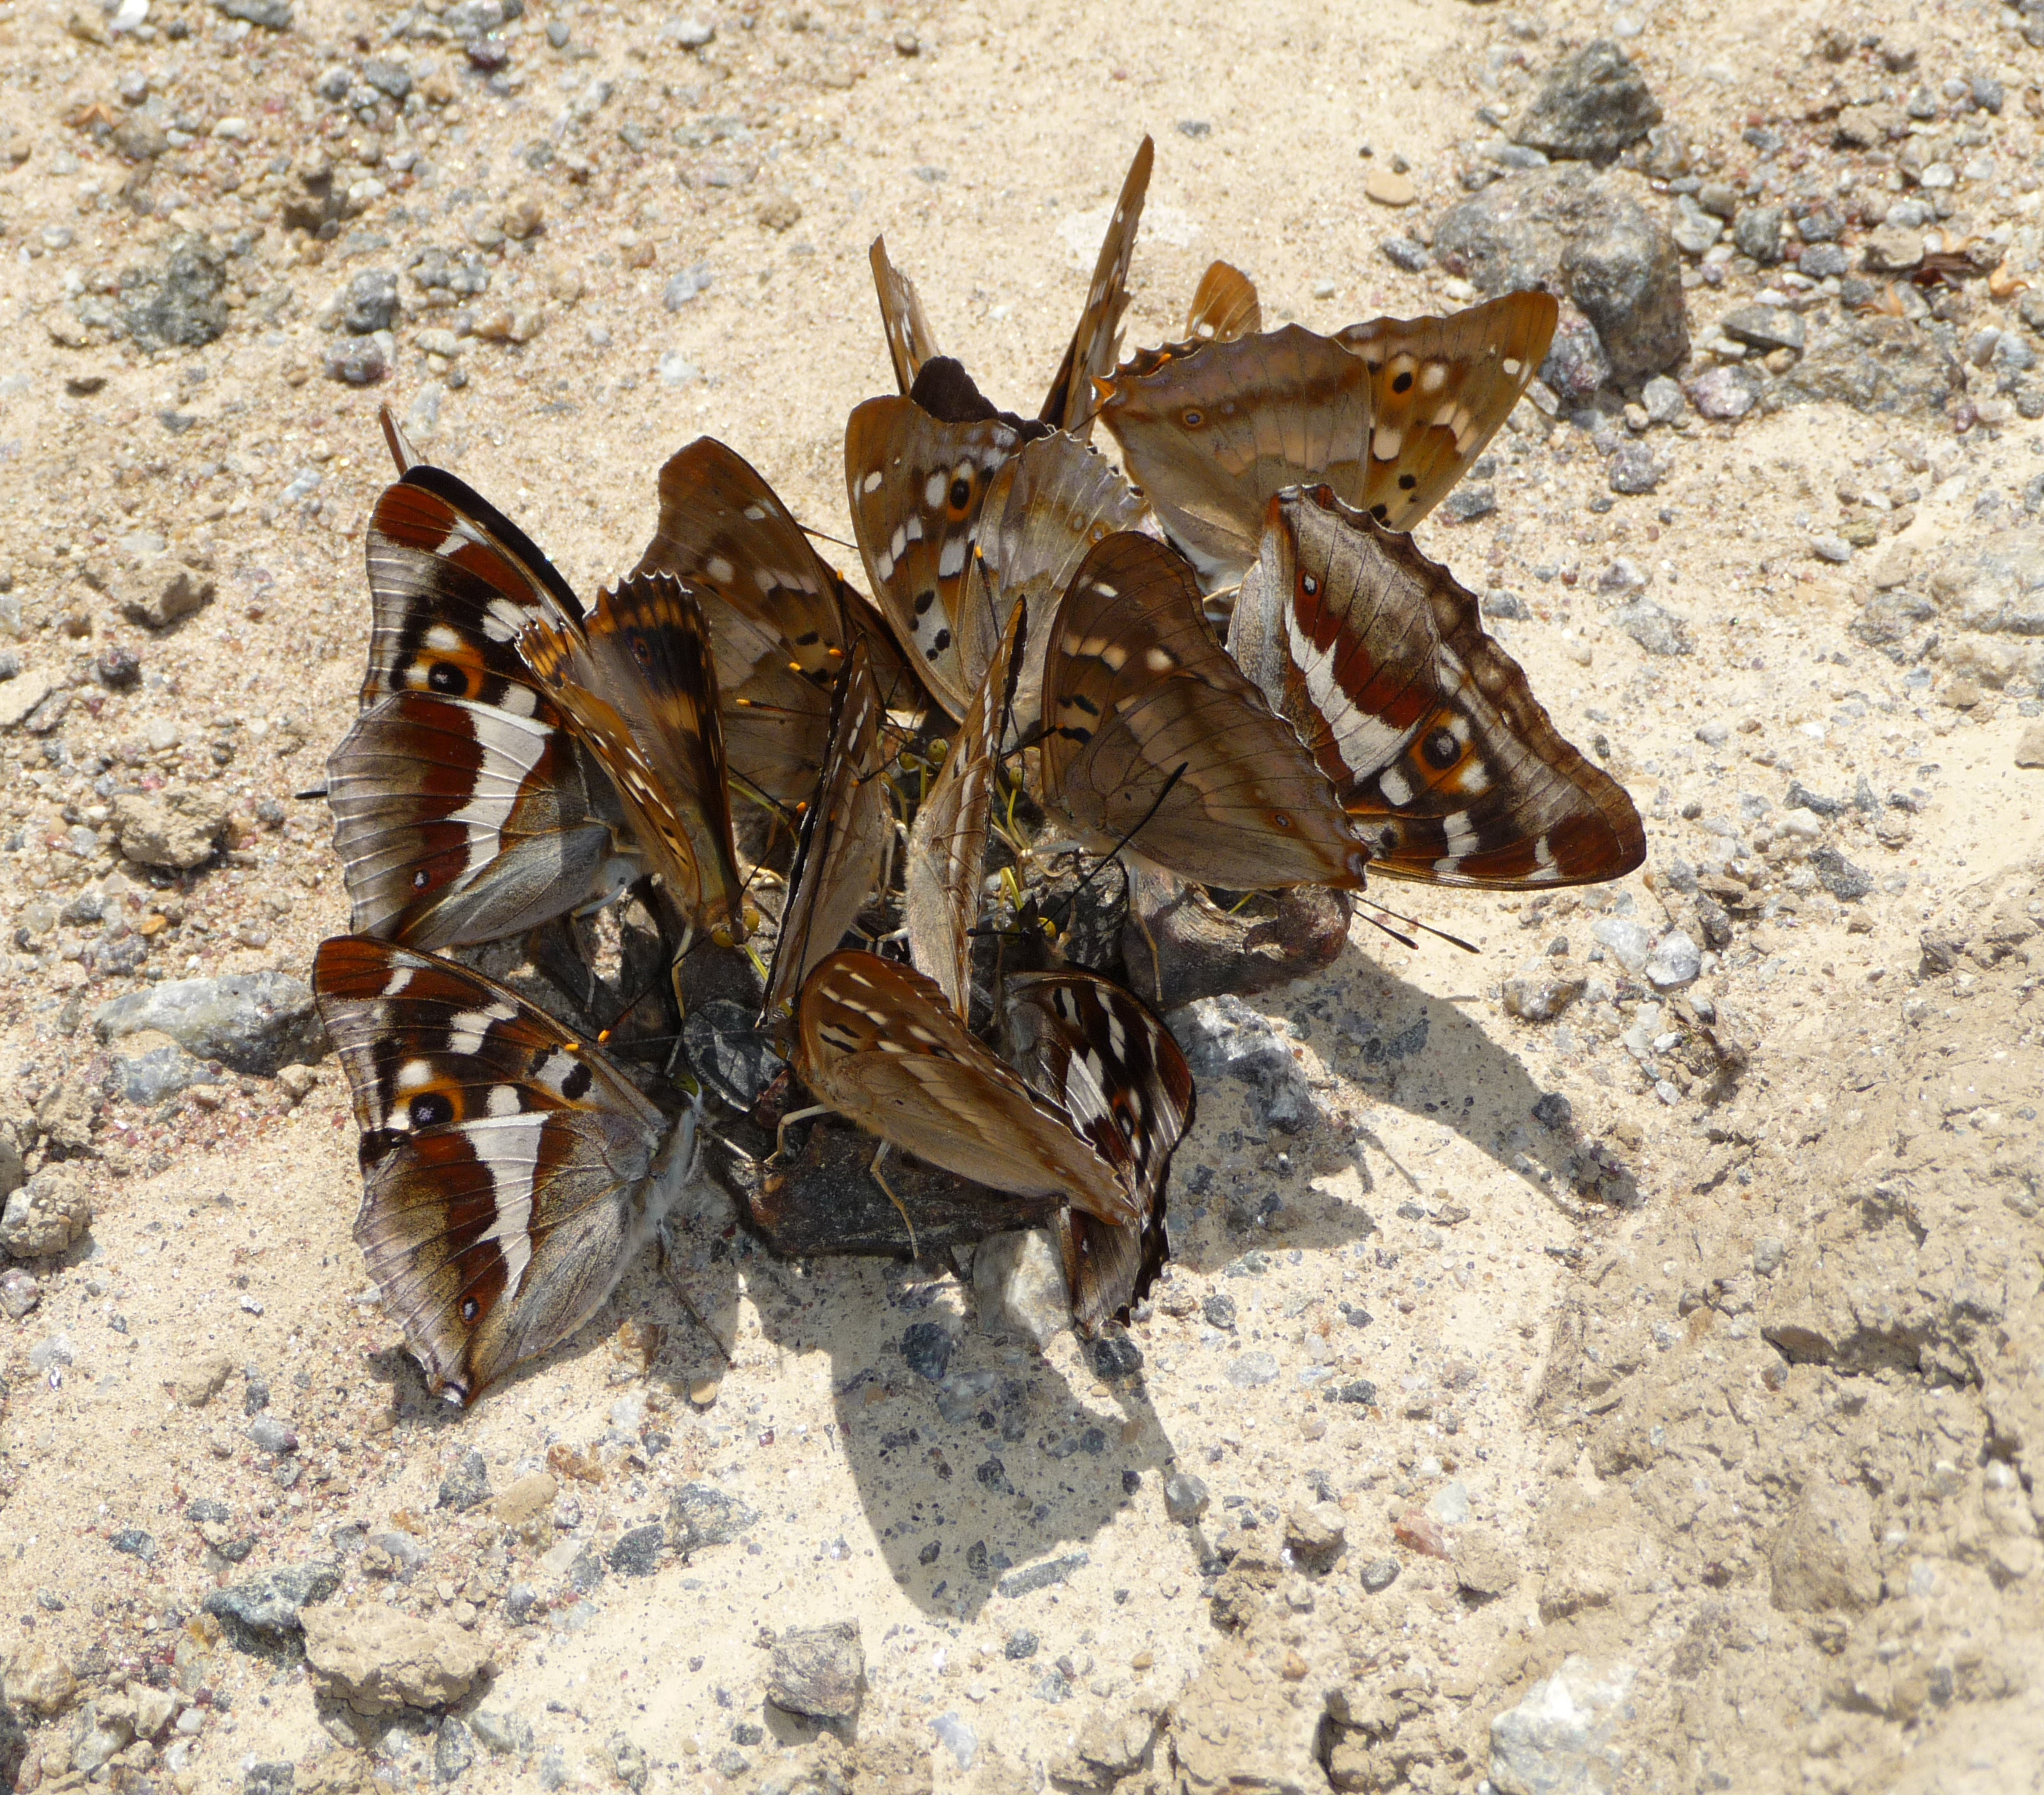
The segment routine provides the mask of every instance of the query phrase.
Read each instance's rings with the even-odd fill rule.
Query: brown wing
[[[530,623],[518,637],[519,649],[550,696],[567,713],[580,740],[607,771],[632,821],[633,835],[686,924],[697,928],[728,925],[741,934],[742,882],[736,871],[715,671],[701,608],[690,590],[668,575],[651,575],[622,581],[614,592],[603,591],[586,631],[555,613]]]
[[[1154,160],[1154,143],[1146,134],[1131,163],[1096,261],[1085,309],[1039,414],[1043,422],[1083,438],[1088,434],[1096,406],[1094,381],[1115,367],[1120,322],[1128,302],[1127,279]]]
[[[1381,318],[1346,327],[1335,340],[1364,359],[1371,373],[1373,406],[1369,476],[1359,505],[1393,529],[1408,532],[1466,474],[1536,376],[1550,348],[1558,317],[1557,301],[1546,292],[1515,293],[1442,317]]]
[[[1187,341],[1229,341],[1259,332],[1262,327],[1260,302],[1255,287],[1245,273],[1218,259],[1209,265],[1197,289],[1188,315],[1185,334]]]
[[[974,534],[988,487],[1021,440],[1019,432],[997,418],[944,423],[906,398],[869,400],[855,409],[847,425],[845,450],[847,498],[855,536],[880,609],[914,673],[951,716],[961,716],[972,697],[959,650],[958,628]]]
[[[348,1078],[359,1125],[364,1192],[355,1232],[373,1277],[436,1393],[466,1403],[514,1364],[564,1340],[601,1305],[693,1172],[694,1110],[672,1124],[621,1077],[603,1054],[507,990],[463,967],[379,941],[345,936],[323,943],[313,969],[315,999]]]
[[[1061,432],[1024,444],[997,475],[981,513],[959,621],[962,661],[969,678],[986,667],[999,640],[1003,621],[1017,600],[1027,605],[1030,628],[1009,727],[1009,742],[1028,739],[1039,721],[1042,672],[1052,614],[1088,550],[1115,531],[1156,527],[1143,498],[1105,456],[1069,435]]]
[[[1066,971],[1011,976],[1003,987],[1004,1021],[1011,1056],[1032,1085],[1058,1101],[1076,1128],[1121,1174],[1139,1209],[1139,1221],[1120,1227],[1069,1209],[1059,1217],[1058,1231],[1075,1319],[1088,1336],[1141,1298],[1166,1258],[1165,1198],[1173,1152],[1193,1120],[1194,1083],[1181,1051],[1155,1013],[1128,991],[1091,972]]]
[[[1237,662],[1297,730],[1355,821],[1377,871],[1430,882],[1519,888],[1616,878],[1643,860],[1643,827],[1627,794],[1558,736],[1518,665],[1481,629],[1475,597],[1400,535],[1319,487],[1274,499],[1260,561],[1243,582],[1229,642]]]
[[[1018,601],[1012,607],[1006,630],[958,731],[940,773],[922,802],[911,830],[905,868],[904,913],[911,957],[917,970],[934,980],[959,1016],[970,1015],[971,966],[969,929],[978,919],[988,821],[997,772],[996,754],[1022,667],[1020,652],[1027,627],[1027,611]]]
[[[1195,882],[1244,890],[1312,883],[1359,887],[1366,858],[1326,780],[1289,724],[1277,715],[1212,638],[1201,615],[1198,583],[1189,564],[1163,543],[1124,532],[1107,538],[1086,555],[1058,610],[1044,668],[1042,759],[1045,808],[1103,851],[1128,838],[1135,852]]]
[[[870,256],[886,340],[901,395],[908,396],[923,364],[940,353],[912,283],[893,267],[887,254],[883,236],[876,236],[870,248]]]
[[[1368,480],[1371,410],[1368,365],[1331,340],[1289,325],[1274,332],[1144,352],[1117,371],[1107,383],[1099,415],[1119,442],[1130,477],[1149,499],[1173,540],[1191,557],[1209,588],[1232,583],[1255,556],[1267,500],[1281,488],[1304,482],[1324,482],[1349,498],[1359,498]]]
[[[872,891],[893,820],[877,748],[885,709],[873,675],[868,644],[855,640],[837,682],[822,773],[802,821],[761,1013],[762,1027],[774,1022],[791,1009],[810,969],[841,942]]]
[[[1059,1195],[1089,1213],[1119,1224],[1137,1219],[1121,1179],[1062,1113],[969,1033],[934,982],[906,966],[847,949],[820,962],[802,988],[795,1049],[795,1067],[804,1084],[824,1103],[905,1151],[978,1182],[1021,1195]]]

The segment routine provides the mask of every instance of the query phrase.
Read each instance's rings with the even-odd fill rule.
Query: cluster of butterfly
[[[367,536],[375,624],[359,718],[330,761],[328,790],[355,930],[321,947],[314,989],[352,1085],[366,1186],[356,1239],[433,1388],[459,1402],[592,1314],[694,1174],[700,1098],[691,1082],[675,1117],[648,1099],[617,1058],[447,952],[525,934],[634,894],[655,917],[670,966],[705,936],[731,947],[753,921],[736,842],[793,836],[761,1013],[812,1095],[881,1139],[875,1178],[890,1145],[993,1190],[1055,1205],[1076,1318],[1089,1332],[1128,1306],[1161,1262],[1168,1163],[1194,1107],[1185,1061],[1153,1012],[1120,983],[1061,961],[1039,925],[995,982],[999,1056],[971,1026],[989,830],[1036,860],[1068,849],[1111,855],[1156,886],[1361,888],[1367,870],[1432,882],[1506,887],[1610,879],[1642,860],[1643,833],[1626,794],[1562,740],[1460,586],[1404,534],[1470,465],[1535,376],[1555,326],[1554,301],[1525,293],[1443,318],[1262,332],[1254,286],[1223,263],[1201,283],[1183,342],[1115,364],[1127,275],[1152,156],[1146,138],[1120,195],[1078,329],[1038,418],[999,412],[935,343],[913,288],[874,244],[873,264],[899,393],[859,406],[845,434],[847,495],[871,599],[841,578],[757,472],[721,443],[697,440],[662,469],[659,529],[637,567],[587,611],[524,534],[449,473],[417,463],[386,417],[401,476],[378,501]],[[898,807],[912,809],[897,907],[909,961],[840,945],[875,896],[893,898]],[[1126,476],[1088,444],[1097,419],[1119,443]]]

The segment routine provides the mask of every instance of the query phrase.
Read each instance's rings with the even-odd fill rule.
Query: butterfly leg
[[[667,1075],[671,1079],[682,1057],[687,1007],[683,986],[683,965],[693,938],[693,926],[685,928],[679,947],[670,963],[669,978],[676,1011],[676,1035],[667,1067]]]
[[[882,1174],[882,1166],[891,1152],[892,1143],[882,1140],[869,1167],[870,1173],[901,1217],[909,1234],[912,1257],[919,1259],[920,1255],[913,1224],[905,1207]]]
[[[828,1105],[816,1105],[784,1113],[777,1126],[774,1158],[778,1159],[783,1156],[785,1144],[785,1131],[791,1124],[835,1113]]]

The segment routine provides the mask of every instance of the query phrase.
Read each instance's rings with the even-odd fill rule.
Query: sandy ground
[[[1988,1789],[2044,1787],[2044,1082],[2033,970],[2043,898],[2038,648],[2022,631],[1965,628],[1977,557],[2023,534],[2044,433],[1954,360],[1950,398],[1889,410],[1834,399],[1646,438],[1669,463],[1658,491],[1614,499],[1590,436],[1523,416],[1498,440],[1495,513],[1421,536],[1470,582],[1520,594],[1524,614],[1496,625],[1572,739],[1596,748],[1649,822],[1647,869],[1551,902],[1400,893],[1423,918],[1480,944],[1405,950],[1362,926],[1327,971],[1252,1003],[1302,1070],[1312,1111],[1292,1132],[1262,1121],[1253,1087],[1206,1080],[1173,1193],[1174,1266],[1135,1332],[1141,1373],[1106,1382],[1068,1334],[1041,1355],[974,1326],[972,1292],[947,1270],[770,1259],[716,1213],[679,1270],[728,1364],[649,1261],[571,1344],[456,1415],[430,1402],[379,1312],[349,1232],[359,1191],[344,1088],[329,1061],[146,1105],[106,1095],[91,1017],[150,978],[305,975],[317,942],[346,925],[323,808],[293,794],[352,714],[367,628],[363,521],[387,467],[375,409],[386,401],[453,469],[512,513],[582,590],[630,564],[665,454],[699,432],[732,443],[803,516],[845,533],[839,431],[849,408],[889,384],[866,244],[883,229],[942,340],[1005,402],[1032,406],[1078,306],[1112,191],[1144,131],[1158,142],[1129,340],[1174,336],[1200,269],[1216,255],[1246,267],[1270,320],[1323,328],[1468,296],[1439,268],[1402,273],[1378,251],[1463,198],[1477,116],[1616,21],[1664,107],[1720,169],[1765,127],[1814,147],[1806,183],[1866,170],[1831,144],[1841,96],[1926,86],[1954,151],[1954,236],[1995,244],[2015,277],[2038,274],[2036,61],[1991,5],[540,7],[509,28],[502,92],[394,12],[302,0],[292,29],[253,28],[198,5],[148,14],[152,41],[43,0],[0,4],[0,617],[17,678],[71,702],[1,740],[9,848],[0,1119],[90,1197],[91,1227],[1,1321],[0,1766],[21,1787]],[[331,1607],[386,1609],[479,1647],[489,1667],[439,1713],[353,1714],[319,1693],[290,1636],[243,1651],[201,1607],[217,1587],[331,1560]],[[432,245],[490,273],[488,292],[432,307],[402,279],[391,371],[354,388],[328,377],[352,278]],[[227,329],[199,348],[140,348],[106,330],[129,271],[157,267],[188,232],[223,253]],[[778,1635],[838,1620],[858,1624],[866,1686],[857,1720],[821,1733],[764,1701]],[[1711,935],[1684,871],[1740,866],[1704,976],[1657,1010],[1599,948],[1598,922]],[[229,844],[203,867],[155,875],[118,854],[117,788],[189,802]],[[727,1535],[644,1574],[620,1543],[685,1487],[725,1497]],[[1646,653],[1604,575],[1627,559],[1687,624],[1693,652]],[[419,103],[371,127],[313,86],[398,58]],[[206,608],[161,630],[124,614],[167,554],[217,588]],[[1988,323],[2022,337],[2015,292],[1932,295],[1961,352]],[[1522,969],[1591,981],[1558,1021],[1508,1015]],[[1731,266],[1688,295],[1698,343],[1768,277]],[[1898,541],[1921,605],[1885,642],[1865,623]],[[955,1333],[941,1386],[901,1350],[911,1326]],[[1943,85],[2000,72],[2000,113],[1965,112]],[[1418,203],[1365,200],[1371,171],[1404,159]],[[1196,1523],[1167,1513],[1165,1485],[1196,1476],[1210,1493]],[[466,1509],[440,1501],[478,1453],[494,1495]],[[286,227],[286,209],[334,196],[330,241]],[[1790,782],[1849,801],[1804,836]],[[152,156],[124,155],[99,128],[148,115]],[[1812,541],[1870,521],[1850,562],[1813,556]],[[110,687],[92,671],[119,644],[140,678]],[[1869,875],[1840,901],[1815,851]],[[705,267],[707,286],[670,311],[664,292]]]

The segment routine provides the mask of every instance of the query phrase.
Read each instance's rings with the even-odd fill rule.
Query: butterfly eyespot
[[[1316,597],[1320,590],[1319,584],[1316,578],[1309,575],[1301,575],[1302,590],[1307,597]]]
[[[422,868],[415,872],[411,881],[412,889],[415,890],[426,890],[431,877],[427,871]]]
[[[480,1305],[473,1297],[464,1300],[461,1305],[460,1312],[463,1320],[466,1323],[473,1324],[478,1318],[480,1313]]]
[[[631,638],[631,649],[634,659],[642,667],[650,666],[652,657],[651,645],[643,636],[635,636]]]
[[[469,682],[465,671],[455,664],[447,662],[436,662],[428,671],[426,682],[428,690],[444,695],[459,696],[467,694]]]
[[[415,1130],[440,1125],[454,1120],[455,1109],[452,1101],[444,1092],[426,1092],[413,1097],[405,1108],[409,1125]]]
[[[954,480],[950,489],[949,499],[951,509],[962,511],[969,505],[971,495],[971,484],[966,478],[961,476]]]
[[[1454,767],[1461,757],[1461,745],[1450,729],[1442,726],[1430,732],[1423,744],[1423,755],[1429,766],[1438,771],[1446,771]]]
[[[1395,376],[1392,382],[1392,388],[1394,393],[1402,394],[1410,390],[1414,382],[1414,375],[1409,369]]]
[[[1289,830],[1293,826],[1292,821],[1288,815],[1281,812],[1273,812],[1270,820],[1274,827],[1281,830]]]
[[[1205,421],[1204,413],[1197,408],[1188,408],[1183,413],[1182,421],[1187,429],[1197,429],[1201,427]]]

